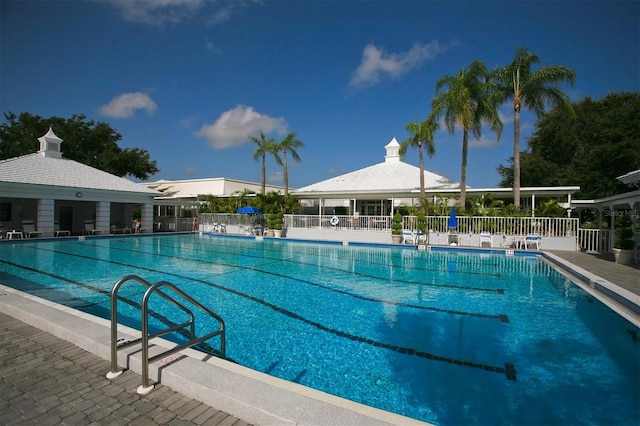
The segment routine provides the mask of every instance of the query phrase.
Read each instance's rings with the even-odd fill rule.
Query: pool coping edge
[[[424,422],[372,407],[278,378],[188,348],[169,358],[149,365],[149,375],[154,382],[160,374],[160,382],[178,392],[256,425],[363,425],[429,425]],[[110,321],[20,291],[0,284],[0,305],[2,312],[71,343],[93,354],[110,361]],[[138,344],[118,354],[118,364],[139,374],[142,370],[142,363]],[[150,357],[159,352],[161,347],[170,348],[175,344],[156,337],[151,348]],[[119,325],[118,336],[132,339],[139,338],[139,331]]]

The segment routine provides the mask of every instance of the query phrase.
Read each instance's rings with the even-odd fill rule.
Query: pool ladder
[[[119,376],[124,371],[119,369],[117,359],[117,351],[141,343],[142,361],[142,383],[137,390],[137,394],[144,395],[153,390],[154,386],[149,384],[149,364],[177,352],[203,342],[216,336],[220,336],[220,357],[225,359],[225,323],[221,317],[167,281],[161,281],[151,284],[140,277],[135,275],[127,275],[117,281],[111,292],[111,371],[107,373],[106,377],[111,380]],[[130,341],[118,342],[117,337],[118,316],[117,311],[118,292],[122,285],[129,281],[133,281],[146,287],[141,306],[141,338]],[[176,324],[164,330],[149,334],[148,329],[148,304],[150,297],[154,293],[184,312],[189,316],[189,320],[180,324]],[[195,317],[191,310],[159,288],[165,287],[205,312],[219,323],[220,328],[201,337],[195,337]],[[187,343],[181,344],[149,358],[149,340],[158,337],[177,331],[185,329],[187,326],[190,330],[190,339]]]

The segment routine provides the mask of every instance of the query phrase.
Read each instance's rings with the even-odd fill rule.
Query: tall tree
[[[438,121],[427,119],[419,123],[411,122],[406,125],[406,129],[411,135],[402,142],[399,153],[401,157],[404,156],[409,147],[414,147],[418,149],[419,158],[420,180],[420,198],[422,204],[425,199],[424,165],[423,146],[430,158],[432,158],[435,153],[435,148],[433,134],[438,127]]]
[[[640,168],[640,92],[621,92],[609,94],[598,101],[587,97],[573,104],[574,117],[564,108],[555,108],[546,113],[536,122],[535,131],[527,142],[527,148],[521,154],[521,182],[523,186],[558,186],[579,185],[581,190],[574,197],[582,199],[593,199],[602,198],[629,191],[629,187],[618,181],[617,177]],[[513,158],[509,160],[510,166],[499,166],[498,171],[502,178],[500,185],[504,187],[511,187],[513,183]]]
[[[267,153],[274,153],[274,147],[276,144],[275,140],[272,138],[267,139],[265,134],[261,131],[259,135],[259,138],[255,136],[250,136],[249,138],[252,142],[256,144],[256,149],[253,154],[254,161],[261,159],[261,190],[262,194],[265,194],[266,188],[266,157]]]
[[[512,100],[514,113],[514,129],[513,184],[514,206],[520,207],[520,113],[522,106],[534,112],[538,118],[544,113],[546,105],[564,108],[571,112],[571,105],[568,97],[559,86],[562,82],[573,85],[575,78],[575,71],[563,66],[549,66],[532,70],[532,65],[541,63],[539,57],[531,53],[527,48],[523,46],[517,50],[511,63],[504,67],[494,70],[493,79],[498,85],[498,98],[500,103]]]
[[[284,191],[284,195],[288,197],[288,178],[287,155],[288,151],[290,153],[293,160],[297,162],[301,161],[300,157],[296,150],[296,149],[304,146],[303,142],[297,139],[294,132],[290,132],[278,145],[277,150],[283,154],[282,159],[283,173]]]
[[[485,65],[481,61],[477,60],[453,76],[446,75],[439,80],[436,85],[436,95],[431,103],[432,111],[428,119],[436,122],[444,114],[444,122],[450,134],[454,133],[457,125],[463,130],[461,175],[460,186],[460,207],[464,209],[466,202],[466,181],[469,132],[478,140],[481,136],[482,126],[485,122],[497,135],[498,141],[502,133],[503,125],[499,117],[493,90],[494,86],[489,79],[489,74]]]
[[[7,122],[0,124],[0,159],[5,159],[36,152],[39,146],[38,138],[44,135],[50,126],[57,136],[64,140],[61,149],[64,157],[122,177],[129,175],[144,180],[159,171],[155,161],[150,160],[150,155],[146,150],[137,148],[129,148],[123,149],[118,146],[117,142],[122,139],[121,135],[106,123],[89,120],[83,114],[75,114],[69,119],[58,117],[45,118],[25,112],[18,115],[10,112],[3,114]]]

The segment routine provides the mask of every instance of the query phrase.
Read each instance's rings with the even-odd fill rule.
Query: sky
[[[87,0],[1,0],[0,5],[0,111],[69,118],[76,113],[95,121],[107,123],[121,135],[120,147],[146,149],[160,170],[148,181],[226,177],[260,183],[261,165],[252,159],[256,146],[248,139],[262,131],[279,142],[291,131],[305,145],[297,150],[301,161],[296,163],[288,156],[289,188],[298,188],[384,161],[385,147],[394,137],[401,143],[408,135],[406,124],[427,118],[438,79],[455,74],[477,59],[490,68],[507,65],[522,45],[540,58],[541,66],[564,65],[576,71],[575,85],[562,87],[572,100],[600,99],[610,93],[640,91],[640,1],[409,1]],[[505,128],[500,139],[487,127],[479,140],[471,140],[468,158],[467,184],[476,188],[499,186],[498,165],[508,165],[513,153],[513,107],[507,102],[499,110]],[[425,169],[460,182],[462,133],[458,127],[451,135],[443,125],[435,134],[436,154],[425,158]],[[535,129],[536,116],[525,110],[521,118],[521,149]],[[269,159],[266,166],[268,184],[283,185],[282,168]],[[418,166],[418,150],[410,149],[403,160]]]

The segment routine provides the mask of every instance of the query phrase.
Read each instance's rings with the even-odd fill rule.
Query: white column
[[[141,214],[142,228],[147,232],[153,232],[153,204],[149,203],[141,205]]]
[[[104,234],[110,233],[110,211],[111,203],[109,202],[100,201],[95,203],[96,220],[95,221],[95,229],[102,232]]]
[[[532,194],[531,199],[531,208],[532,212],[531,213],[531,217],[535,217],[535,194]]]
[[[54,224],[55,202],[53,199],[39,199],[37,203],[37,230],[43,233],[42,236],[45,237],[50,237],[54,236]]]

